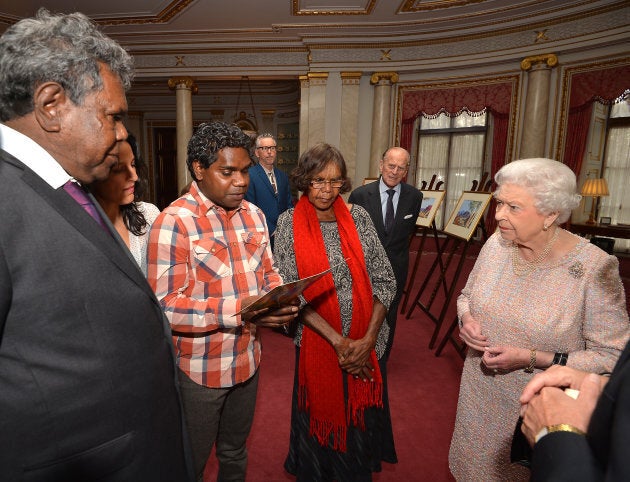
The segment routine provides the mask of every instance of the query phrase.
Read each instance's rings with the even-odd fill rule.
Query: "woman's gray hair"
[[[531,158],[511,162],[500,169],[494,177],[498,187],[494,194],[499,195],[503,184],[515,184],[527,190],[535,200],[535,207],[543,216],[556,212],[560,213],[554,223],[561,224],[568,220],[572,210],[579,205],[581,197],[577,192],[576,176],[570,168],[564,164],[554,160],[542,158]]]
[[[80,105],[87,93],[100,90],[102,86],[98,63],[106,64],[120,78],[125,90],[129,89],[133,76],[133,61],[131,56],[116,42],[99,31],[95,23],[82,13],[62,14],[52,14],[42,7],[33,18],[24,19],[7,29],[0,39],[0,121],[5,121],[28,114],[33,110],[33,94],[38,85],[44,82],[56,82],[64,88],[73,103]]]

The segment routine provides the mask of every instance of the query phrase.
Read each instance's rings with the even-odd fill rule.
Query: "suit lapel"
[[[380,182],[376,181],[371,183],[367,186],[369,195],[368,199],[369,207],[369,211],[375,213],[375,219],[374,223],[378,234],[381,239],[384,239],[385,235],[385,230],[382,212],[381,198],[379,190],[379,183]]]
[[[260,163],[256,166],[258,169],[258,175],[261,179],[262,182],[266,187],[271,194],[271,195],[275,197],[275,194],[268,175],[267,174],[265,170]],[[274,175],[276,178],[276,184],[277,182],[277,177],[275,174],[275,168],[274,170]]]
[[[23,180],[56,211],[63,217],[85,238],[99,250],[114,264],[131,279],[154,298],[154,295],[142,273],[131,256],[127,254],[128,249],[122,243],[117,233],[105,233],[95,222],[84,209],[61,188],[56,190],[51,187],[31,170],[24,166]],[[93,201],[99,210],[110,230],[114,229],[98,204],[92,196]]]
[[[395,225],[403,221],[408,209],[410,197],[409,196],[409,191],[405,188],[405,184],[401,183],[401,189],[400,196],[398,202],[395,219]]]

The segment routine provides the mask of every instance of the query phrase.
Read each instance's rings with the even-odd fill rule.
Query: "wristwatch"
[[[538,432],[535,438],[535,443],[538,443],[539,440],[550,433],[563,431],[566,432],[570,432],[575,433],[579,435],[585,435],[585,432],[571,425],[567,424],[558,424],[544,427]]]

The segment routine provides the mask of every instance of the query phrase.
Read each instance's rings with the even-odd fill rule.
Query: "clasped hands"
[[[365,337],[357,340],[345,337],[341,337],[339,342],[334,346],[338,359],[340,368],[352,375],[356,378],[360,378],[364,381],[372,381],[374,368],[370,362],[370,354],[375,345],[375,341],[369,337]]]
[[[468,313],[467,313],[462,317],[463,325],[460,329],[460,338],[471,348],[483,353],[482,358],[482,362],[487,368],[496,372],[508,372],[516,369],[520,369],[529,364],[530,351],[525,349],[506,345],[498,346],[491,346],[486,336],[482,334],[481,325]]]
[[[519,400],[521,404],[521,414],[523,418],[522,431],[532,447],[535,442],[536,435],[545,427],[562,424],[568,424],[586,433],[590,420],[598,399],[609,378],[563,366],[554,365],[545,371],[534,376],[526,386]],[[563,392],[565,388],[579,390],[579,394],[575,400]]]

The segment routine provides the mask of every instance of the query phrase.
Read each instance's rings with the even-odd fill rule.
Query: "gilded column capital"
[[[394,72],[376,72],[371,75],[370,82],[372,84],[377,84],[381,81],[387,81],[392,84],[397,83],[399,78],[398,73]]]
[[[261,110],[261,115],[264,117],[273,117],[275,114],[276,110],[274,109],[270,109],[266,110]]]
[[[175,76],[168,79],[168,85],[169,89],[173,90],[177,88],[177,86],[182,85],[186,88],[192,91],[193,94],[196,94],[198,91],[198,87],[195,83],[194,78],[187,76]]]
[[[555,67],[558,63],[558,57],[554,54],[544,54],[540,55],[527,57],[522,60],[520,65],[522,70],[526,71],[532,68],[533,64],[545,64],[549,67]]]
[[[351,84],[349,85],[359,84],[362,74],[362,72],[341,72],[340,75],[341,76],[342,84]]]
[[[318,85],[325,85],[327,81],[329,74],[326,72],[310,72],[307,74],[308,82],[309,80],[309,85],[313,86]]]
[[[307,75],[308,79],[327,79],[329,74],[326,72],[308,72]]]

